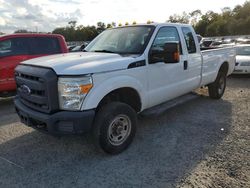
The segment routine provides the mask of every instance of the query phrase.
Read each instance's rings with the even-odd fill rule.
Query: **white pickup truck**
[[[208,86],[210,98],[218,99],[222,97],[226,86],[226,77],[234,71],[235,61],[235,48],[229,48],[201,51],[194,30],[190,25],[178,24],[149,24],[120,27],[106,30],[97,37],[85,48],[85,52],[55,55],[29,60],[24,62],[16,68],[15,76],[17,85],[17,95],[14,101],[17,113],[24,124],[45,132],[55,134],[76,134],[91,131],[98,146],[107,153],[116,154],[126,149],[132,141],[136,131],[137,114],[145,110],[190,92],[195,89],[204,86]]]

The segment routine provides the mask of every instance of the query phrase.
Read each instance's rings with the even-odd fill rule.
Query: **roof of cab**
[[[151,23],[152,25],[159,26],[171,25],[180,26],[192,26],[190,24],[176,23],[164,22],[166,23]],[[148,25],[150,25],[149,23]]]
[[[180,26],[184,27],[183,26],[187,27],[191,27],[191,25],[190,24],[174,23],[167,23],[169,22],[162,23],[158,23],[155,22],[151,23],[139,23],[137,24],[123,25],[112,28],[108,28],[110,29],[114,29],[128,27],[144,26],[160,27],[167,26],[173,26],[182,27]]]
[[[63,37],[62,35],[58,34],[52,34],[36,33],[15,33],[13,34],[1,35],[0,38],[8,38],[23,37]]]

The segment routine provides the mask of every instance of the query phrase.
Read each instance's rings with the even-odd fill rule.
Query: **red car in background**
[[[21,62],[30,59],[34,58],[53,54],[66,53],[68,52],[67,46],[64,38],[62,35],[54,34],[12,34],[8,35],[0,36],[0,97],[8,96],[15,92],[16,88],[14,77],[14,71],[16,66]]]

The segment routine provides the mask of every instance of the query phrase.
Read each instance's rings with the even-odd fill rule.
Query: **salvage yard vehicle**
[[[17,34],[5,35],[0,37],[0,97],[8,96],[15,92],[16,88],[16,84],[14,78],[14,71],[17,65],[21,62],[30,59],[47,55],[62,53],[68,52],[67,48],[66,43],[63,36],[59,35],[49,34],[35,34],[31,33],[29,34]]]
[[[75,46],[72,50],[71,48],[70,52],[77,52],[84,51],[84,48],[89,44],[86,42],[82,42],[84,43],[79,46]]]
[[[197,88],[208,85],[209,94],[211,98],[218,99],[222,97],[226,87],[226,77],[233,72],[235,64],[235,48],[212,49],[201,52],[195,32],[190,25],[180,24],[153,24],[138,25],[119,27],[105,30],[88,45],[83,52],[49,56],[23,62],[16,69],[17,96],[14,100],[16,110],[23,123],[36,129],[53,134],[74,134],[92,131],[94,139],[98,147],[110,154],[116,154],[121,152],[129,146],[135,136],[137,121],[137,114],[150,108],[188,93]]]
[[[243,44],[241,45],[237,45],[236,48],[236,61],[235,70],[234,68],[233,74],[250,74],[250,44]]]

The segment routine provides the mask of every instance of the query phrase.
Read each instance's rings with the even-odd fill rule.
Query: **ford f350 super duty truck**
[[[135,136],[137,120],[137,114],[145,110],[190,92],[195,89],[204,86],[208,86],[210,98],[221,99],[226,86],[226,77],[234,71],[235,59],[235,48],[214,49],[201,52],[195,32],[191,26],[182,24],[149,24],[120,27],[106,30],[97,37],[85,48],[85,52],[56,55],[29,60],[24,62],[16,68],[15,77],[17,85],[17,95],[14,101],[17,112],[22,122],[27,125],[51,134],[83,133],[88,131],[92,131],[94,139],[99,147],[108,153],[115,154],[120,152],[127,148]]]

